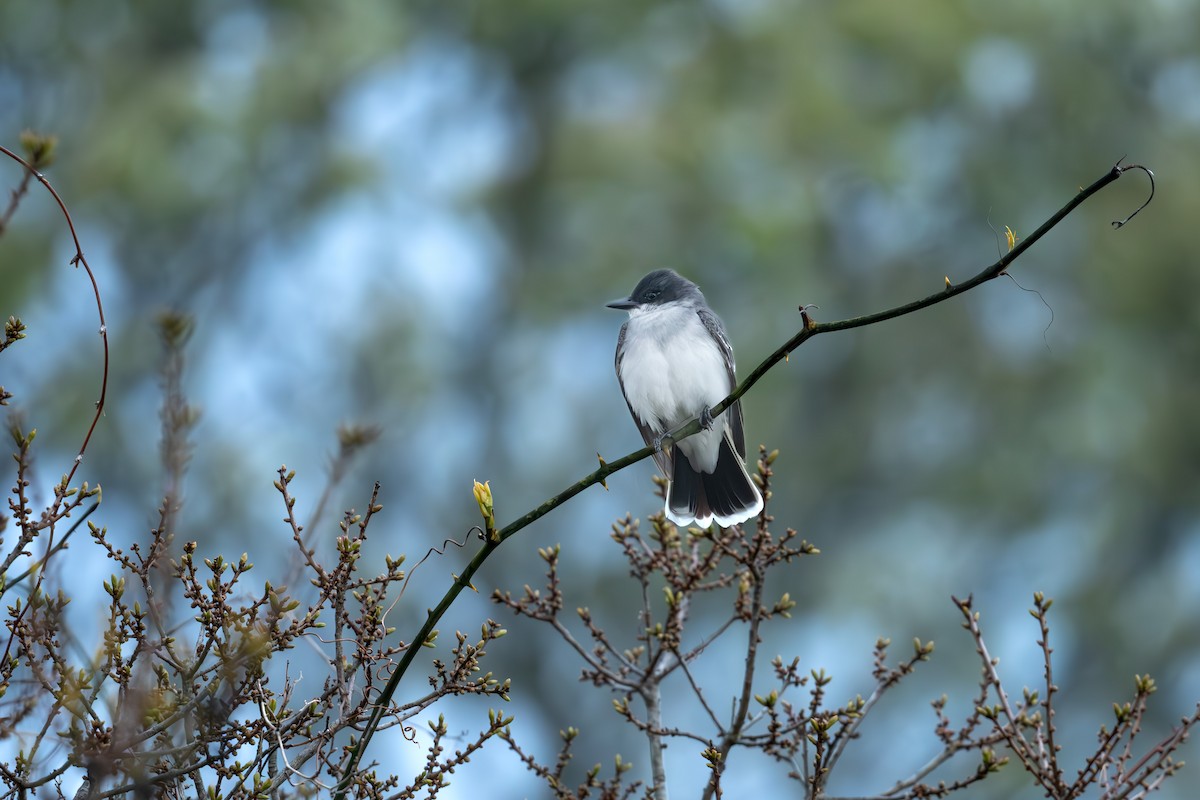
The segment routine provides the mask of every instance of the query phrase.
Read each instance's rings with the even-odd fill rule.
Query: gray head
[[[652,272],[643,277],[628,297],[610,302],[606,307],[623,310],[630,310],[641,307],[662,305],[676,301],[687,300],[705,302],[698,286],[670,269],[661,269]]]

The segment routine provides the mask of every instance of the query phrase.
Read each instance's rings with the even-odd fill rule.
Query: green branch
[[[405,651],[381,694],[359,739],[353,744],[350,758],[337,787],[335,800],[344,800],[366,748],[386,713],[400,682],[423,644],[433,636],[435,626],[490,555],[504,541],[591,486],[604,483],[609,476],[652,455],[654,447],[646,446],[612,462],[600,461],[600,467],[487,538],[482,546],[436,606],[428,612],[427,619]],[[758,365],[727,397],[710,410],[714,419],[745,394],[771,369],[803,343],[817,335],[867,326],[909,314],[933,306],[1004,274],[1008,266],[1023,254],[1082,203],[1130,169],[1139,169],[1152,176],[1149,170],[1138,165],[1121,166],[1118,161],[1105,175],[1077,193],[1073,198],[1029,236],[1015,245],[997,261],[963,283],[952,284],[947,277],[944,290],[907,304],[868,315],[826,323],[812,322],[805,309],[801,309],[803,328]],[[698,433],[700,425],[698,417],[664,436],[664,447]]]

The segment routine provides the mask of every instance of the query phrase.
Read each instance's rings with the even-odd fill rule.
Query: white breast
[[[697,416],[705,408],[720,402],[732,389],[721,351],[693,310],[685,307],[656,307],[632,310],[626,333],[620,375],[626,397],[635,414],[654,431],[661,434]],[[711,472],[715,466],[721,437],[726,427],[723,416],[711,431],[703,431],[679,444],[694,466],[704,472]]]

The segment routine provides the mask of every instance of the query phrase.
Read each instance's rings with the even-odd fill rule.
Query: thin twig
[[[92,285],[99,322],[99,331],[103,345],[102,375],[99,396],[95,404],[96,410],[71,467],[55,490],[54,499],[42,518],[48,525],[49,535],[46,550],[47,554],[53,551],[55,526],[59,519],[66,493],[79,466],[93,434],[103,413],[107,389],[109,366],[109,345],[103,305],[96,278],[85,256],[72,218],[63,200],[42,173],[26,160],[0,144],[0,152],[22,165],[28,175],[32,175],[53,197],[65,219],[75,246],[75,253],[69,263],[75,266],[82,265]],[[40,591],[46,569],[39,571],[31,596]],[[32,604],[27,604],[11,625],[14,629]],[[3,655],[4,660],[8,660],[14,638],[10,636]]]

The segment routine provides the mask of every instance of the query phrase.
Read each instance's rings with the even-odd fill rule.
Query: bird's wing
[[[658,436],[634,411],[625,392],[624,382],[621,378],[621,363],[624,353],[624,347],[628,322],[621,327],[618,339],[614,363],[619,383],[628,408],[633,419],[638,427],[644,441],[648,445],[653,445]],[[672,461],[670,453],[664,449],[654,453],[654,458],[664,476],[668,477],[672,476]]]
[[[720,319],[709,308],[702,308],[697,311],[700,320],[721,351],[728,378],[729,392],[737,385],[734,354]],[[742,410],[739,400],[734,402],[727,412],[732,439],[736,452],[744,459],[746,454]]]

